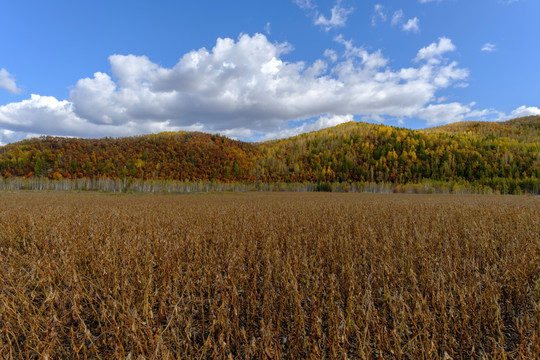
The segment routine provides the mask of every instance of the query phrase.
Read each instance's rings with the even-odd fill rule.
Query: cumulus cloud
[[[362,63],[366,69],[372,69],[381,68],[387,65],[388,61],[382,54],[381,50],[371,53],[361,47],[356,47],[351,40],[346,40],[343,35],[339,35],[334,38],[336,42],[341,44],[345,47],[344,56],[349,59],[360,59]]]
[[[15,80],[11,74],[5,69],[1,67],[0,72],[0,88],[2,88],[12,93],[16,93],[17,94],[21,92],[21,89],[17,87]]]
[[[2,146],[4,145],[11,140],[15,132],[6,129],[2,129],[1,131],[0,129],[0,146]]]
[[[474,102],[467,104],[455,103],[437,104],[431,104],[420,110],[415,115],[415,116],[426,121],[428,126],[432,126],[452,123],[455,122],[476,119],[497,114],[496,111],[487,109],[479,110],[474,110],[473,108],[475,104]]]
[[[416,33],[420,31],[419,24],[419,20],[417,17],[413,17],[415,18],[410,19],[402,26],[402,30],[408,32],[412,32]]]
[[[370,52],[339,35],[334,38],[342,50],[327,50],[322,58],[311,63],[286,61],[287,54],[293,47],[286,43],[272,43],[262,34],[240,36],[236,40],[228,38],[218,40],[211,50],[204,48],[185,53],[173,67],[162,67],[145,56],[125,55],[113,55],[109,57],[110,73],[97,72],[91,77],[81,79],[72,87],[69,100],[59,100],[54,97],[35,95],[24,101],[0,106],[0,131],[7,130],[16,133],[0,138],[4,142],[25,133],[87,137],[126,136],[164,131],[193,130],[217,133],[244,139],[272,138],[313,130],[358,116],[406,118],[417,116],[432,124],[439,118],[446,122],[472,115],[458,106],[473,108],[469,105],[449,104],[430,105],[438,99],[437,91],[464,82],[468,76],[468,71],[442,56],[455,48],[450,39],[444,38],[421,49],[415,59],[416,66],[392,69],[380,50]]]
[[[482,46],[481,51],[488,52],[492,52],[496,50],[496,45],[488,42],[489,43],[486,43]]]
[[[540,115],[540,108],[532,106],[528,107],[524,105],[517,108],[508,114],[494,109],[481,109],[483,110],[474,109],[475,103],[466,104],[455,103],[431,104],[418,111],[415,116],[426,121],[428,126],[433,126],[451,123],[460,121],[479,120],[504,121],[527,116],[536,115]]]
[[[414,61],[429,60],[427,61],[438,62],[440,58],[444,53],[453,51],[456,49],[454,44],[452,43],[451,39],[444,37],[440,37],[438,43],[433,43],[426,47],[420,49]]]
[[[303,122],[301,125],[293,127],[280,129],[276,131],[267,133],[257,140],[263,141],[267,140],[285,138],[295,136],[299,134],[320,130],[326,128],[332,127],[344,123],[349,122],[354,120],[354,116],[350,114],[342,115],[335,115],[328,114],[321,116],[314,122]]]
[[[315,19],[314,24],[319,25],[324,27],[326,31],[328,31],[333,28],[344,27],[346,24],[348,16],[353,10],[349,8],[345,8],[341,6],[340,1],[338,1],[335,6],[331,10],[331,14],[330,19],[321,14]]]
[[[412,18],[408,20],[405,23],[404,18],[404,13],[402,9],[398,9],[400,10],[395,11],[391,19],[391,25],[394,26],[402,24],[401,25],[401,29],[406,32],[410,32],[417,33],[420,31],[419,20],[417,17]],[[372,25],[373,23],[373,18],[372,20]]]
[[[35,138],[41,136],[42,134],[33,133],[25,132],[21,132],[13,131],[5,129],[0,129],[0,146],[2,146],[25,139]]]
[[[514,110],[510,113],[509,118],[515,118],[534,115],[540,115],[540,108],[536,107],[528,107],[524,105],[523,105]]]
[[[179,127],[170,126],[169,121],[156,121],[136,122],[130,119],[123,122],[105,124],[80,117],[74,110],[74,103],[66,100],[59,101],[55,97],[32,94],[30,99],[15,103],[11,103],[0,107],[0,127],[4,130],[21,133],[30,133],[34,134],[87,137],[89,135],[96,137],[113,136],[127,136],[145,133],[153,133],[163,131],[172,131],[179,130]]]

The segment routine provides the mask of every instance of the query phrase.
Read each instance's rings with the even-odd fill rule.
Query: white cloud
[[[452,43],[451,39],[444,37],[440,37],[438,43],[433,43],[426,47],[420,49],[416,56],[415,61],[425,60],[437,62],[444,53],[453,51],[456,49],[454,44]]]
[[[433,126],[474,119],[481,119],[487,116],[496,114],[497,112],[493,110],[473,110],[474,102],[469,104],[462,104],[453,102],[455,103],[437,104],[435,105],[431,104],[415,113],[415,116],[426,121],[428,126]]]
[[[275,139],[285,138],[295,136],[299,134],[304,133],[315,131],[339,125],[340,124],[352,121],[354,121],[354,116],[350,114],[342,115],[337,115],[325,114],[317,119],[316,121],[312,122],[307,121],[298,126],[290,128],[285,128],[277,130],[278,131],[268,133],[259,138],[260,141]]]
[[[337,52],[334,50],[330,49],[326,49],[324,52],[323,56],[329,58],[331,62],[336,62],[338,58]]]
[[[11,131],[6,129],[0,129],[0,146],[3,146],[9,143],[11,143],[19,141],[23,139],[26,139],[33,138],[41,136],[41,134],[22,132]]]
[[[17,93],[17,94],[21,92],[21,89],[17,87],[15,80],[11,74],[5,69],[1,67],[0,72],[0,88],[2,88],[12,93]]]
[[[211,51],[204,48],[187,53],[171,68],[160,66],[144,56],[126,55],[113,55],[109,57],[111,68],[110,74],[98,72],[91,77],[79,80],[72,88],[69,100],[59,100],[54,97],[35,95],[24,101],[0,106],[0,130],[10,130],[20,139],[26,133],[85,137],[126,136],[164,131],[193,130],[225,134],[246,139],[266,138],[316,128],[354,115],[378,118],[405,118],[421,114],[429,122],[436,108],[429,104],[436,101],[438,90],[462,83],[468,76],[468,71],[453,61],[443,58],[444,53],[455,49],[450,39],[443,38],[419,51],[416,60],[428,60],[412,67],[392,69],[380,50],[370,52],[341,36],[336,36],[335,41],[343,46],[343,51],[326,50],[324,57],[309,64],[302,62],[289,62],[284,58],[293,49],[288,43],[272,43],[262,34],[242,35],[237,39],[218,39]],[[6,142],[6,134],[0,140]],[[290,126],[303,122],[301,126]]]
[[[384,11],[384,6],[381,4],[376,4],[374,7],[373,16],[372,14],[371,20],[372,26],[376,26],[378,21],[380,20],[382,22],[386,22],[387,18],[387,16],[385,12]]]
[[[361,59],[362,63],[365,67],[370,69],[379,68],[383,67],[387,65],[388,61],[382,54],[380,50],[370,53],[364,49],[360,47],[355,47],[352,41],[344,39],[343,35],[338,35],[333,40],[341,44],[346,48],[344,54],[346,58],[352,59],[356,58]]]
[[[0,128],[14,132],[66,136],[93,137],[116,136],[128,136],[138,134],[180,130],[180,127],[170,126],[169,121],[156,121],[136,122],[130,119],[122,122],[106,124],[79,117],[74,110],[74,103],[66,100],[59,101],[55,97],[32,94],[30,99],[15,103],[11,103],[0,107]],[[95,106],[100,106],[98,99]]]
[[[403,10],[400,9],[393,14],[391,22],[392,25],[396,25],[403,22],[404,15]]]
[[[410,32],[417,33],[420,31],[419,23],[419,19],[416,17],[410,19],[405,22],[404,21],[404,13],[402,9],[395,11],[392,17],[391,21],[391,25],[394,26],[401,24],[401,29],[406,32]]]
[[[510,113],[509,118],[515,118],[528,116],[535,115],[540,115],[540,108],[536,107],[528,107],[524,105],[523,105],[514,110]]]
[[[269,22],[268,21],[265,25],[264,29],[266,34],[269,35],[271,32],[271,23]]]
[[[493,112],[498,115],[494,120],[497,121],[504,121],[511,120],[517,118],[529,116],[540,116],[540,107],[522,105],[517,108],[513,110],[508,114],[504,112],[498,111]]]
[[[488,42],[489,43],[486,43],[482,46],[481,51],[488,52],[492,52],[496,50],[496,45]]]
[[[319,25],[324,27],[326,31],[328,31],[333,28],[340,27],[345,27],[348,15],[354,10],[348,9],[341,6],[340,1],[338,1],[335,6],[331,10],[331,14],[330,19],[321,14],[315,19],[314,24]]]
[[[293,2],[303,9],[314,9],[316,6],[311,3],[311,0],[293,0]]]
[[[2,146],[4,145],[12,139],[15,132],[10,130],[5,129],[1,129],[3,130],[0,130],[0,146]]]
[[[402,29],[404,31],[408,32],[412,32],[416,33],[420,31],[419,24],[419,19],[416,17],[413,18],[408,20],[407,23],[403,24]]]

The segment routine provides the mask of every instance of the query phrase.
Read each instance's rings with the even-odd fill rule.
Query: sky
[[[540,114],[540,21],[540,0],[237,0],[233,1],[129,0],[17,0],[0,3],[0,145],[42,135],[94,138],[131,136],[168,131],[184,130],[217,133],[240,140],[257,141],[286,137],[351,121],[363,121],[417,129],[466,120],[502,121],[521,116]]]

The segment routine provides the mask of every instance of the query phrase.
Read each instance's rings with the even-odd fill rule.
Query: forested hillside
[[[504,123],[481,123],[485,133],[467,131],[469,126],[476,130],[475,122],[470,125],[466,123],[427,130],[416,131],[388,126],[357,123],[353,122],[287,139],[268,142],[260,145],[263,155],[258,162],[258,168],[266,171],[266,175],[272,180],[344,181],[349,180],[358,181],[395,182],[399,183],[416,182],[424,178],[447,181],[460,179],[470,181],[497,177],[519,179],[539,177],[539,132],[540,117],[528,119],[523,126],[521,119]],[[501,132],[499,136],[493,134],[497,131]],[[492,131],[488,126],[493,125]]]
[[[249,173],[259,153],[256,146],[250,143],[235,141],[222,136],[193,132],[180,132],[122,138],[86,139],[45,137],[26,140],[0,148],[0,175],[5,177],[18,176],[32,177],[41,176],[53,179],[90,177],[159,179],[241,181],[252,181]]]
[[[367,182],[404,184],[421,182],[426,179],[436,181],[475,182],[489,186],[496,186],[509,183],[524,189],[538,188],[540,173],[540,117],[528,117],[500,123],[466,122],[418,131],[381,125],[352,122],[327,129],[300,135],[291,138],[260,143],[249,143],[231,140],[223,136],[189,132],[171,133],[124,138],[82,139],[46,137],[27,140],[0,148],[0,177],[47,177],[51,179],[73,178],[170,179],[189,181],[201,180],[227,182]]]
[[[504,122],[482,122],[474,121],[460,122],[422,130],[423,132],[430,133],[465,134],[481,137],[509,137],[524,142],[540,142],[540,116],[529,116],[511,120]]]

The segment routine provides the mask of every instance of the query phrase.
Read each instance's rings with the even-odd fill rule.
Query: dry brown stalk
[[[115,195],[84,193],[0,193],[0,359],[82,359],[86,358],[175,359],[279,359],[283,358],[384,359],[531,359],[540,357],[540,197],[477,196],[266,193],[166,196],[162,195]]]

